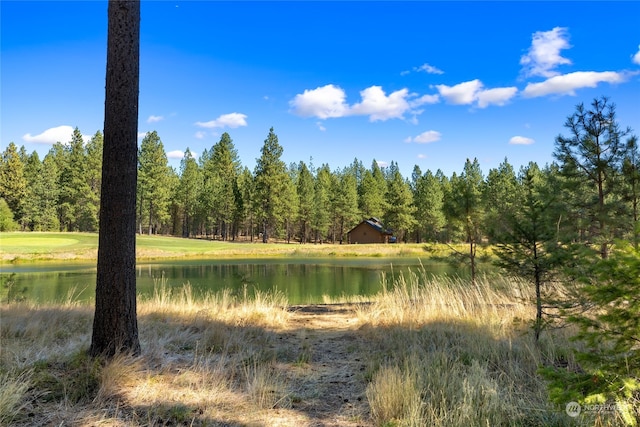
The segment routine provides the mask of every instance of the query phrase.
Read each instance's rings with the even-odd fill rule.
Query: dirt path
[[[291,330],[285,335],[288,343],[298,355],[297,361],[288,373],[290,384],[294,394],[293,409],[304,414],[311,421],[304,426],[351,427],[371,425],[365,392],[366,386],[365,375],[367,368],[363,354],[364,350],[354,304],[332,304],[330,305],[317,305],[295,306],[291,308],[293,314],[289,324]]]

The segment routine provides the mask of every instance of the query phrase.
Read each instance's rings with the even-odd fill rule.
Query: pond
[[[370,296],[381,290],[381,278],[383,273],[390,277],[411,271],[416,271],[423,266],[428,273],[436,275],[454,273],[449,265],[416,258],[345,258],[315,259],[194,260],[140,262],[137,266],[137,294],[144,297],[153,295],[154,286],[164,282],[167,287],[181,287],[185,284],[190,284],[195,295],[229,289],[234,292],[252,291],[256,289],[262,291],[278,290],[286,295],[290,304],[322,303],[325,295],[334,298],[357,295]],[[1,275],[2,289],[0,294],[4,303],[9,299],[21,299],[41,303],[66,301],[71,294],[74,301],[92,301],[95,295],[96,264],[79,264],[75,263],[57,264],[43,263],[37,264],[3,266]]]

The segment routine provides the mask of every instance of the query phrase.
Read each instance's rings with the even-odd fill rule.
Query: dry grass
[[[36,306],[23,303],[1,306],[0,423],[18,426],[53,425],[154,426],[158,425],[269,426],[542,426],[571,426],[575,421],[547,402],[545,385],[536,373],[543,361],[565,354],[566,336],[546,334],[543,343],[535,345],[526,321],[534,316],[526,285],[515,280],[483,280],[477,289],[455,279],[428,280],[422,271],[385,282],[384,291],[369,301],[354,299],[346,304],[288,307],[284,294],[247,292],[239,297],[227,292],[196,297],[188,285],[172,289],[160,280],[152,298],[138,302],[138,317],[143,356],[120,355],[108,361],[87,358],[93,308],[69,302],[55,306]]]
[[[9,373],[0,375],[0,425],[6,425],[13,417],[17,416],[24,406],[25,397],[30,386],[30,382],[31,372],[26,371],[17,375]]]
[[[371,305],[360,307],[358,315],[370,346],[378,350],[370,360],[371,379],[366,390],[373,422],[377,426],[525,426],[622,425],[614,413],[604,415],[584,414],[575,419],[568,417],[563,408],[548,403],[545,383],[537,373],[540,365],[557,361],[573,364],[569,346],[570,331],[566,329],[544,332],[541,342],[535,343],[530,327],[534,313],[532,289],[524,281],[499,277],[485,278],[475,287],[459,279],[425,279],[424,272],[416,272],[384,283],[383,291]]]
[[[173,291],[163,283],[159,283],[154,296],[149,300],[139,302],[138,319],[144,354],[139,359],[121,354],[109,361],[93,360],[86,356],[91,331],[92,307],[69,303],[53,306],[39,306],[24,304],[2,305],[0,333],[2,352],[0,356],[0,372],[2,384],[0,395],[0,415],[3,425],[9,422],[13,425],[88,425],[92,424],[139,425],[178,424],[196,419],[213,420],[233,419],[235,413],[252,413],[270,405],[267,398],[278,395],[279,405],[286,400],[282,392],[272,393],[273,387],[284,390],[277,375],[269,375],[268,367],[273,364],[275,351],[269,343],[275,339],[272,330],[282,327],[287,321],[286,301],[282,294],[258,294],[236,298],[227,292],[195,299],[188,285]]]

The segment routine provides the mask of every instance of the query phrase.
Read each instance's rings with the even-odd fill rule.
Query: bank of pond
[[[390,283],[399,275],[417,273],[433,276],[468,276],[468,271],[463,267],[457,268],[448,264],[427,259],[403,257],[397,258],[260,259],[240,260],[180,260],[141,262],[137,263],[137,292],[140,297],[150,297],[158,287],[179,288],[188,283],[195,295],[213,293],[226,289],[236,292],[271,291],[276,290],[283,293],[291,304],[309,304],[325,302],[329,298],[333,300],[358,296],[366,297],[378,293],[385,278]],[[70,262],[53,264],[49,262],[18,265],[4,265],[0,276],[3,302],[24,300],[36,303],[51,303],[71,300],[79,302],[93,301],[95,294],[96,270],[95,263],[84,263]],[[491,265],[486,265],[487,272],[491,270]]]

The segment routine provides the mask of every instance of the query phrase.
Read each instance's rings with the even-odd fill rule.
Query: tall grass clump
[[[505,324],[496,320],[504,318],[504,311],[510,313],[508,319],[529,317],[532,308],[528,302],[529,294],[524,283],[516,278],[492,277],[485,277],[477,281],[476,286],[471,285],[469,281],[458,277],[442,276],[430,276],[422,269],[393,277],[382,274],[382,292],[376,296],[374,310],[369,313],[370,319],[376,325],[401,325],[406,326],[419,325],[437,320],[462,319],[474,319],[489,325],[494,324],[501,325]]]
[[[31,372],[29,371],[14,375],[7,373],[0,375],[0,425],[9,425],[14,417],[17,415],[24,405],[24,400],[28,390],[31,386]]]
[[[254,360],[246,365],[244,371],[246,385],[246,389],[250,399],[258,409],[264,409],[287,408],[291,406],[291,397],[285,380],[281,373],[277,370],[273,363],[265,363],[258,360]]]
[[[263,326],[281,325],[287,322],[288,314],[286,309],[288,302],[286,295],[279,291],[263,292],[256,289],[251,291],[245,286],[241,292],[234,292],[228,289],[215,293],[196,293],[190,283],[175,287],[170,286],[166,278],[162,276],[154,280],[154,290],[152,296],[148,299],[140,301],[138,313],[142,315],[152,312],[154,316],[165,314],[185,316],[189,318],[195,315],[201,317],[208,314],[214,313],[216,319],[223,321],[232,320],[237,324],[259,324]]]
[[[391,282],[384,280],[383,289],[370,306],[361,306],[359,314],[364,329],[378,350],[370,362],[370,381],[366,392],[374,422],[379,426],[495,426],[570,425],[570,418],[548,402],[545,382],[536,374],[545,352],[536,343],[524,319],[533,318],[536,309],[530,302],[526,284],[513,279],[485,277],[474,286],[467,281],[455,278],[430,278],[423,271],[398,276]]]
[[[366,391],[366,396],[370,404],[372,420],[379,425],[389,425],[398,422],[404,422],[417,427],[424,425],[421,408],[422,402],[416,372],[413,366],[401,369],[397,366],[383,366],[374,375],[371,382]]]

